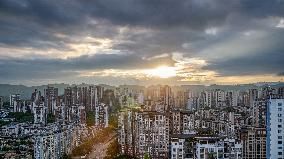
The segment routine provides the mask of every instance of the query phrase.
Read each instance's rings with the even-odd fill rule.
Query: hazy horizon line
[[[195,83],[189,84],[164,84],[160,83],[150,84],[116,84],[98,83],[84,83],[86,82],[78,83],[69,83],[65,82],[55,83],[49,83],[37,85],[29,85],[25,84],[5,83],[0,83],[0,85],[7,85],[18,86],[35,87],[45,86],[52,85],[58,85],[62,84],[71,86],[74,85],[103,85],[119,87],[120,86],[143,86],[145,87],[162,85],[175,86],[211,86],[216,85],[225,86],[229,86],[246,85],[252,85],[263,84],[261,85],[270,84],[279,84],[284,83],[284,82],[280,81],[263,81],[263,82],[245,83],[228,84],[224,83],[220,83],[204,84],[199,84]]]

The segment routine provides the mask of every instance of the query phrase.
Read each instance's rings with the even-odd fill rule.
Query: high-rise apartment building
[[[20,94],[11,94],[10,97],[10,106],[13,107],[13,111],[15,112],[19,112],[20,110],[21,103]]]
[[[266,128],[267,134],[267,141],[266,143],[267,155],[266,155],[268,159],[283,159],[284,157],[284,126],[283,121],[284,123],[284,99],[269,99],[267,110],[267,130]]]
[[[4,97],[0,96],[0,111],[3,107],[3,102],[4,104],[3,99],[3,98]]]
[[[47,107],[48,114],[49,113],[55,114],[55,108],[58,104],[59,106],[58,101],[58,88],[56,88],[48,86],[47,89],[44,90],[45,101],[44,99],[45,104]]]

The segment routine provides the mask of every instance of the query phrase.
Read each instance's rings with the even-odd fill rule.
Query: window
[[[282,111],[282,108],[278,108],[278,111]]]
[[[278,155],[282,155],[282,152],[278,152]]]
[[[282,141],[278,141],[278,144],[282,144]]]
[[[282,114],[278,114],[278,117],[282,117]]]
[[[282,136],[278,136],[278,139],[282,139]]]
[[[278,129],[278,133],[281,133],[283,131],[279,130]]]
[[[282,125],[278,125],[278,128],[282,128]]]
[[[282,106],[282,103],[278,103],[278,106]]]
[[[278,119],[278,122],[282,122],[282,119]]]

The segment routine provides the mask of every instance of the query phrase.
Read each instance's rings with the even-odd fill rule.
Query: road
[[[111,134],[109,138],[109,139],[102,143],[98,143],[93,146],[93,151],[92,149],[91,153],[86,156],[87,159],[102,159],[106,156],[106,152],[108,147],[110,144],[111,143],[115,140],[116,140],[115,134]]]

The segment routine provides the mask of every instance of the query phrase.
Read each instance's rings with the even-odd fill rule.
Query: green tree
[[[5,108],[9,108],[10,106],[10,102],[6,102],[8,101],[4,102],[3,103],[3,107]]]
[[[5,126],[3,125],[7,125],[11,123],[11,121],[0,121],[0,127]]]
[[[26,122],[33,122],[33,115],[32,113],[16,112],[10,112],[8,115],[9,118],[14,118],[15,120],[15,122],[21,122],[19,123]]]
[[[62,159],[71,159],[71,157],[65,153],[64,153],[62,157]]]
[[[150,159],[150,158],[149,154],[144,154],[144,159]]]
[[[93,111],[90,111],[86,112],[86,122],[87,126],[93,126],[95,123],[95,116]]]
[[[47,116],[47,123],[51,123],[55,122],[55,116],[53,114],[49,113]]]

